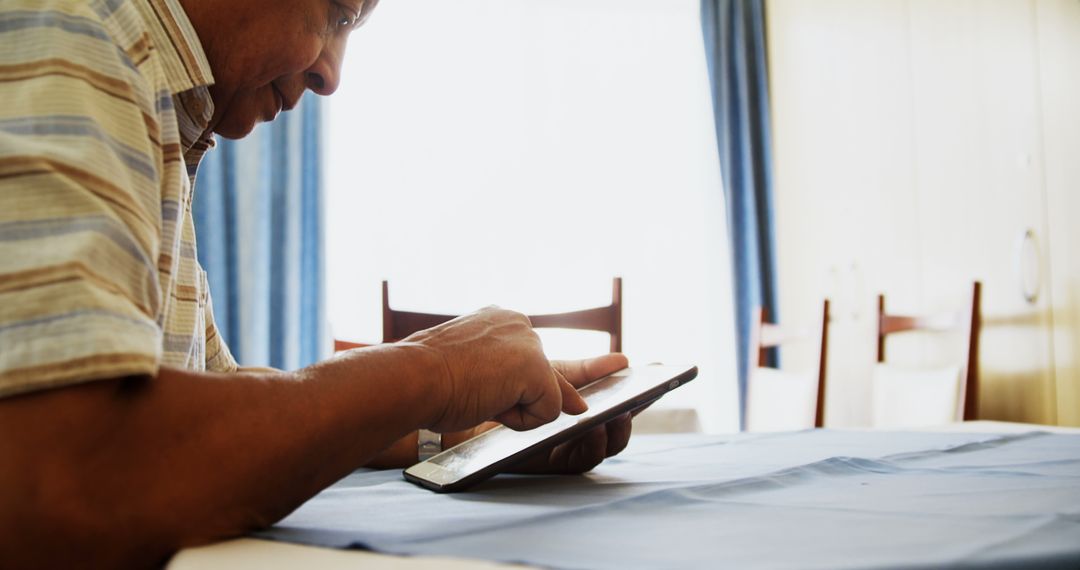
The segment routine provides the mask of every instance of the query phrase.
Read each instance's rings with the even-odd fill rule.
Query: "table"
[[[438,496],[405,483],[398,472],[358,472],[316,497],[263,536],[268,538],[338,546],[362,543],[386,552],[423,555],[409,559],[354,551],[332,550],[246,539],[180,553],[171,564],[172,569],[315,564],[327,567],[361,564],[376,568],[496,568],[493,562],[425,557],[435,555],[526,562],[534,565],[572,568],[697,567],[703,566],[868,568],[894,566],[1080,567],[1080,436],[1076,430],[976,421],[929,432],[817,431],[779,434],[649,436],[636,438],[626,452],[584,477],[500,477],[465,495]]]

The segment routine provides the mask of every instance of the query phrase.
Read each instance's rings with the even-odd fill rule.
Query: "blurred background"
[[[301,107],[239,143],[223,142],[202,167],[196,204],[201,259],[209,274],[219,326],[242,363],[295,368],[329,355],[332,338],[371,343],[381,340],[380,282],[389,279],[395,308],[460,314],[492,303],[533,314],[608,304],[613,276],[623,277],[623,350],[635,365],[657,361],[698,364],[700,378],[661,401],[659,407],[694,409],[707,433],[743,429],[749,382],[757,365],[753,311],[761,307],[772,321],[814,326],[829,298],[828,337],[786,347],[761,363],[791,371],[828,371],[828,389],[819,389],[827,427],[871,426],[880,293],[896,311],[916,313],[963,307],[974,281],[982,283],[977,356],[978,418],[1080,426],[1080,234],[1073,219],[1080,207],[1080,0],[456,0],[385,0],[350,41],[339,91],[324,101],[308,95]],[[889,357],[913,367],[947,364],[970,339],[961,335],[918,335],[889,342]],[[549,357],[577,358],[607,351],[606,334],[556,331],[542,335]]]

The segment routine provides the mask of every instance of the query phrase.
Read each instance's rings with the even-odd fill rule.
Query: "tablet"
[[[496,427],[405,470],[403,475],[408,481],[438,492],[454,492],[462,490],[493,476],[534,453],[566,441],[616,417],[650,402],[697,377],[696,366],[674,366],[654,364],[642,367],[624,369],[589,384],[578,390],[590,407],[585,413],[575,416],[564,413],[555,420],[536,429],[518,432],[502,426]]]

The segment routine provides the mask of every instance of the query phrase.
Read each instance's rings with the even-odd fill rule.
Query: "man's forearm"
[[[425,387],[428,379],[442,372],[442,363],[425,351],[408,345],[388,345],[350,353],[293,374],[242,374],[226,376],[162,369],[157,378],[95,382],[0,401],[0,559],[37,566],[94,560],[117,566],[154,565],[180,547],[234,535],[274,522],[323,488],[427,422],[439,411]],[[57,536],[65,537],[65,549],[49,544]]]

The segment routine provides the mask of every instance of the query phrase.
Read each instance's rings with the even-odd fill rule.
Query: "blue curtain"
[[[320,100],[308,95],[297,108],[258,128],[242,141],[218,140],[218,146],[207,154],[199,169],[193,204],[199,259],[208,274],[216,322],[222,335],[241,366],[271,366],[291,371],[320,359],[328,347],[325,322],[323,286],[324,275],[322,189],[320,166]]]
[[[746,391],[751,313],[755,306],[764,306],[773,319],[777,318],[775,257],[772,219],[771,138],[763,0],[702,0],[702,23],[713,97],[715,121],[728,216],[728,225],[732,250],[741,425],[745,428]]]

